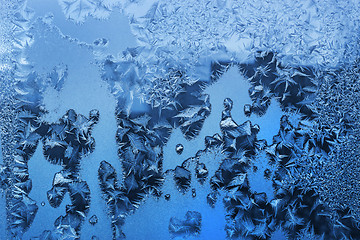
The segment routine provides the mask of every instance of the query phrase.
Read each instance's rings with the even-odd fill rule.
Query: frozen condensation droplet
[[[272,172],[268,169],[265,169],[264,172],[264,178],[266,179],[270,179],[271,173]]]
[[[192,190],[192,197],[195,198],[196,196],[196,189],[194,187]]]
[[[95,215],[94,215],[90,217],[89,222],[90,224],[95,225],[98,221],[98,217]]]
[[[184,146],[181,144],[177,144],[176,146],[176,150],[177,154],[181,155],[184,149]]]
[[[244,107],[244,112],[245,116],[250,117],[251,113],[251,105],[249,104],[245,104]]]

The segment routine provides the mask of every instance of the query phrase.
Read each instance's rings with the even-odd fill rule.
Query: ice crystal
[[[181,155],[184,149],[184,146],[181,144],[177,144],[175,150],[177,153],[177,154]]]
[[[169,230],[172,234],[176,236],[179,236],[184,235],[182,236],[194,235],[199,234],[199,233],[201,229],[201,215],[199,212],[193,211],[188,211],[185,216],[185,220],[180,220],[174,217],[170,219],[169,226]]]
[[[174,55],[189,59],[189,63],[196,62],[199,58],[213,54],[225,49],[238,59],[241,53],[246,55],[265,48],[281,53],[282,61],[300,65],[317,64],[328,64],[334,66],[340,62],[346,61],[351,56],[346,52],[351,51],[353,44],[357,38],[352,29],[358,29],[358,20],[354,14],[359,7],[356,3],[345,1],[335,2],[329,1],[321,2],[317,1],[313,2],[289,1],[282,2],[270,1],[265,4],[259,0],[249,4],[245,1],[189,1],[185,2],[175,1],[160,1],[154,4],[143,18],[134,18],[134,31],[141,42],[148,46],[155,45],[166,49]],[[340,6],[344,11],[335,11]],[[332,41],[336,47],[330,48]],[[342,27],[345,22],[347,27]]]
[[[115,6],[119,5],[119,1],[107,0],[98,0],[94,1],[88,0],[58,0],[59,4],[61,7],[65,17],[77,23],[83,23],[87,17],[90,16],[100,19],[103,19],[108,17]]]
[[[356,194],[352,194],[356,185],[352,184],[357,181],[356,172],[358,166],[356,165],[358,136],[358,118],[357,109],[359,108],[357,99],[359,98],[358,90],[358,65],[356,61],[353,65],[335,72],[325,72],[318,75],[318,81],[320,86],[317,92],[317,96],[315,100],[310,106],[315,115],[315,119],[313,127],[310,132],[309,137],[313,138],[312,144],[323,150],[300,157],[299,164],[303,169],[300,175],[305,180],[303,184],[310,184],[314,185],[322,199],[333,209],[333,215],[340,209],[349,208],[351,212],[351,216],[358,221],[358,208],[352,203],[357,201]]]
[[[199,1],[60,0],[42,5],[50,14],[43,16],[26,8],[26,4],[35,5],[37,1],[0,1],[0,135],[1,140],[0,189],[6,200],[6,208],[0,196],[0,206],[6,211],[7,239],[28,239],[27,231],[43,209],[66,210],[62,216],[57,215],[52,230],[37,229],[37,239],[103,239],[102,232],[95,232],[104,226],[105,213],[94,211],[102,204],[107,207],[109,234],[115,239],[144,237],[136,234],[154,233],[153,223],[157,223],[158,238],[245,239],[274,239],[278,230],[288,239],[360,239],[358,196],[359,120],[359,64],[358,59],[359,3],[347,0],[305,1]],[[107,55],[115,39],[101,34],[84,43],[79,35],[62,35],[81,23],[107,19],[116,11],[128,18],[134,44],[120,54]],[[46,161],[58,167],[45,190],[48,203],[33,196],[35,182],[28,165],[35,155],[36,148]],[[85,96],[99,99],[99,105],[108,104],[104,99],[113,99],[114,106],[107,108],[90,107]],[[89,95],[73,95],[74,101],[63,102],[71,88],[79,87]],[[99,87],[110,91],[108,98],[98,95],[97,89],[90,84],[99,79]],[[270,120],[269,113],[280,115],[269,130],[262,122]],[[225,77],[234,78],[231,72],[241,73],[242,86],[235,78],[218,85]],[[61,95],[57,108],[49,107],[48,100]],[[166,153],[167,146],[180,161],[169,159]],[[110,156],[107,141],[114,140],[114,154]],[[80,48],[87,51],[87,59],[77,58]],[[137,232],[129,232],[129,222],[136,222]],[[238,96],[237,90],[246,84],[245,96]],[[139,224],[149,216],[155,218],[150,224]],[[120,26],[110,34],[126,34]],[[59,114],[50,121],[44,119],[53,112]],[[169,140],[178,131],[183,138]],[[207,235],[214,230],[224,235]],[[105,127],[112,120],[115,129]],[[91,161],[91,169],[81,167]],[[81,103],[90,108],[82,112]],[[92,31],[99,25],[95,24],[88,29]],[[269,138],[261,139],[265,131]],[[73,65],[86,70],[80,72]],[[91,179],[97,174],[98,182]],[[95,67],[99,67],[98,78]]]
[[[175,168],[174,178],[177,185],[179,189],[185,191],[190,185],[191,178],[191,174],[190,171],[187,170],[182,167],[179,167],[179,166]]]

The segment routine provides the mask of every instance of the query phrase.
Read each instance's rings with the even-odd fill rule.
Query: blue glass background
[[[360,239],[358,208],[359,113],[359,2],[350,0],[304,1],[243,1],[221,0],[214,1],[140,0],[60,0],[56,1],[34,0],[0,0],[0,239],[294,239]]]

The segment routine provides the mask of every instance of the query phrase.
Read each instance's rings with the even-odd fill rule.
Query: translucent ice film
[[[356,0],[0,0],[0,240],[230,240],[317,240],[360,239],[360,2]]]

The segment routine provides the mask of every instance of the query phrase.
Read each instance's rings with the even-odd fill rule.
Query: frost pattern
[[[94,50],[94,57],[104,79],[117,101],[116,116],[117,126],[116,138],[121,169],[117,169],[104,159],[98,167],[98,179],[111,222],[114,239],[126,239],[126,223],[154,198],[158,205],[165,203],[174,204],[187,198],[197,204],[198,211],[185,210],[183,216],[172,216],[165,220],[165,230],[172,238],[206,237],[208,210],[224,210],[224,233],[228,239],[271,239],[278,233],[289,239],[360,239],[358,197],[359,88],[358,48],[358,16],[359,3],[351,1],[254,1],[250,4],[245,1],[174,1],[121,1],[58,0],[65,17],[76,23],[83,23],[88,17],[106,19],[112,11],[120,9],[129,16],[132,31],[141,45],[124,51],[122,56],[103,56],[100,49],[107,46],[107,40],[101,38],[94,41],[95,46],[88,46],[70,38],[66,39]],[[68,65],[61,63],[53,66],[48,73],[42,74],[34,71],[23,50],[35,41],[28,28],[38,28],[24,2],[18,1],[11,4],[2,0],[0,13],[4,20],[0,23],[1,69],[0,121],[3,163],[0,167],[0,187],[6,194],[9,239],[21,239],[32,223],[38,211],[38,203],[29,197],[32,186],[27,164],[41,140],[43,147],[43,154],[49,162],[64,168],[54,175],[52,187],[46,192],[50,207],[58,208],[67,192],[72,203],[67,205],[65,215],[57,218],[53,229],[45,231],[35,239],[79,239],[82,225],[89,212],[91,194],[89,186],[80,176],[80,160],[96,149],[92,128],[101,120],[98,110],[92,110],[87,118],[70,109],[57,121],[52,123],[44,122],[41,117],[47,111],[42,104],[43,93],[48,86],[59,92],[66,81],[70,80]],[[204,138],[205,147],[165,172],[163,150],[175,128],[179,128],[188,142],[196,139],[212,110],[209,97],[204,90],[220,79],[233,65],[237,67],[250,84],[249,92],[250,102],[235,110],[233,100],[225,97],[219,123],[221,132]],[[268,142],[259,138],[259,133],[266,130],[251,121],[268,113],[271,101],[277,101],[283,110],[278,133]],[[266,192],[257,192],[253,181],[255,175],[272,187]],[[147,14],[134,14],[140,5],[146,3]],[[186,149],[181,144],[173,147],[180,157]],[[244,112],[244,119],[235,121],[235,111]],[[99,220],[95,214],[88,218],[93,227]],[[201,66],[210,67],[210,74],[201,72]],[[51,26],[50,16],[40,20]],[[267,167],[258,166],[261,159]]]
[[[358,199],[356,182],[358,181],[357,172],[359,168],[357,164],[357,160],[359,155],[358,149],[359,139],[359,117],[358,113],[359,109],[359,74],[358,61],[345,68],[334,71],[325,72],[319,76],[319,87],[317,91],[317,96],[311,107],[315,114],[314,128],[311,134],[316,138],[318,142],[324,146],[327,154],[315,154],[308,156],[304,156],[301,160],[305,168],[302,175],[309,182],[317,188],[323,200],[333,209],[348,209],[351,215],[358,221],[359,219],[359,210],[357,205]]]
[[[85,21],[85,19],[89,16],[99,19],[104,19],[108,17],[111,13],[114,7],[116,7],[119,3],[119,1],[115,0],[77,0],[57,0],[62,9],[64,13],[65,17],[77,23],[81,23]]]
[[[180,220],[176,218],[171,218],[170,221],[169,226],[169,230],[173,235],[178,236],[196,235],[200,232],[201,228],[201,214],[195,211],[188,211],[185,216],[185,220]]]
[[[267,49],[280,53],[283,62],[302,65],[319,64],[327,64],[333,66],[345,61],[351,56],[350,51],[355,48],[357,41],[356,33],[359,27],[359,19],[355,17],[360,5],[356,2],[346,0],[342,1],[269,1],[265,3],[261,1],[227,1],[223,0],[215,1],[174,1],[157,1],[143,18],[135,18],[133,30],[143,44],[150,47],[154,44],[158,47],[167,49],[174,55],[189,59],[189,65],[201,58],[219,52],[224,48],[229,51],[229,55],[235,58],[243,58],[242,54],[251,54],[257,51]]]
[[[17,183],[13,192],[13,209],[10,209],[13,224],[10,230],[18,237],[22,236],[22,231],[29,227],[35,216],[38,207],[35,202],[28,198],[27,195],[31,190],[31,182],[27,170],[27,163],[35,151],[39,141],[42,140],[43,144],[43,151],[44,155],[51,163],[63,166],[63,170],[55,174],[53,182],[53,187],[47,193],[49,204],[53,207],[58,207],[64,198],[65,193],[69,192],[72,204],[67,206],[66,215],[58,218],[55,223],[56,230],[54,232],[46,231],[40,236],[40,239],[46,239],[49,234],[54,237],[65,236],[69,235],[70,238],[77,238],[80,229],[80,225],[87,213],[90,201],[90,192],[86,182],[82,181],[78,175],[80,159],[94,149],[94,140],[91,136],[91,128],[98,120],[98,112],[94,111],[90,113],[90,121],[81,115],[77,115],[73,110],[69,110],[58,123],[49,124],[41,122],[33,113],[26,111],[32,111],[24,109],[20,114],[19,118],[22,122],[24,130],[18,133],[19,144],[17,148],[15,171],[18,175]],[[25,217],[21,215],[25,213],[30,214]],[[21,186],[22,191],[19,191]]]

